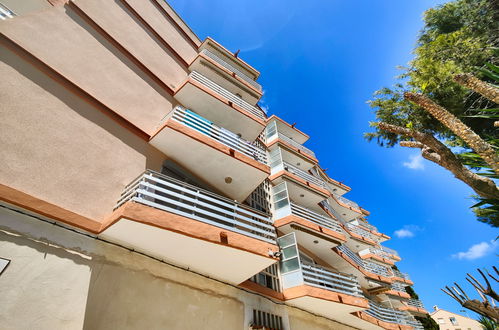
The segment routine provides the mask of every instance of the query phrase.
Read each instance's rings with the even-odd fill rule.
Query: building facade
[[[0,187],[0,323],[4,329],[405,329],[422,328],[413,316],[427,314],[421,302],[410,298],[405,288],[414,283],[394,266],[400,256],[380,243],[390,238],[368,222],[369,212],[343,196],[351,189],[322,170],[315,153],[303,145],[309,137],[294,126],[257,106],[262,94],[258,71],[211,38],[201,41],[163,0],[28,0],[24,1],[2,0],[0,7],[1,58]]]
[[[434,311],[429,314],[435,321],[439,326],[441,330],[482,330],[483,328],[481,324],[477,321],[468,317],[467,317],[441,309],[434,305]]]

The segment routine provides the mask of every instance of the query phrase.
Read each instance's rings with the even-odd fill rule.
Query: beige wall
[[[2,148],[0,155],[0,179],[1,183],[85,216],[99,219],[109,214],[117,201],[124,186],[130,182],[147,168],[159,170],[164,156],[145,141],[124,128],[80,97],[68,90],[10,51],[4,50],[0,54],[0,97],[2,101],[0,109],[0,144]]]
[[[437,322],[441,330],[482,330],[480,323],[473,319],[443,310],[439,309],[440,310],[434,312],[430,314],[433,319]],[[451,316],[455,318],[458,324],[457,325],[453,325],[450,320]]]
[[[281,315],[287,329],[352,329],[345,326],[294,308],[274,303],[269,299],[249,292],[154,260],[136,253],[0,207],[0,257],[11,259],[11,263],[0,277],[0,323],[3,329],[214,329],[246,329],[251,321],[252,308],[256,308]]]
[[[52,7],[47,0],[1,0],[0,2],[11,10],[17,15],[22,15],[34,12]]]

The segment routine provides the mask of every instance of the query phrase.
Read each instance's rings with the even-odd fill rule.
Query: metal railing
[[[1,3],[0,4],[0,20],[4,20],[16,16],[16,14],[6,6]]]
[[[367,228],[372,231],[377,232],[379,232],[377,228],[377,227],[374,226],[368,223],[364,220],[359,220],[359,224]]]
[[[371,247],[370,246],[369,250],[371,253],[383,258],[387,259],[391,259],[392,258],[392,254],[386,252],[380,249],[375,248]]]
[[[170,177],[148,169],[140,176],[127,186],[117,204],[116,208],[128,201],[136,202],[179,215],[254,238],[276,244],[276,233],[269,216],[250,207]]]
[[[336,272],[319,266],[302,263],[302,271],[304,282],[309,285],[332,291],[360,297],[362,296],[360,285],[355,276],[347,274]]]
[[[232,65],[225,61],[215,54],[210,51],[206,49],[204,49],[200,52],[205,55],[224,67],[233,72],[242,79],[244,80],[255,88],[259,91],[260,91],[261,93],[262,89],[261,85],[236,68]]]
[[[345,245],[340,245],[336,248],[345,254],[353,261],[358,265],[362,267],[367,271],[372,273],[386,277],[391,277],[394,275],[389,268],[378,264],[373,262],[368,261],[361,259],[359,255],[351,250]]]
[[[393,249],[383,246],[380,246],[380,249],[385,252],[398,257],[399,255],[397,251]]]
[[[295,215],[302,218],[317,224],[318,225],[335,231],[339,233],[343,233],[341,228],[337,221],[333,219],[319,214],[313,211],[306,208],[293,203],[291,203],[291,212]]]
[[[346,223],[346,226],[348,230],[361,236],[375,242],[377,241],[377,237],[368,231],[356,225],[350,223]]]
[[[252,158],[264,164],[267,164],[267,157],[266,152],[262,149],[257,147],[251,143],[239,137],[235,134],[223,128],[217,126],[200,116],[191,111],[179,106],[177,106],[173,111],[172,119],[201,133],[209,137],[222,143],[227,146]]]
[[[405,325],[410,321],[408,315],[404,312],[389,308],[382,305],[374,302],[370,300],[369,303],[369,309],[365,310],[366,313],[382,321],[392,323],[400,324]]]
[[[360,209],[359,205],[356,203],[346,198],[335,193],[333,193],[335,199],[336,199],[342,203],[354,208],[359,209]]]
[[[393,282],[395,283],[392,283],[391,288],[396,291],[407,293],[406,288],[405,290],[406,284],[401,283],[397,282]]]
[[[283,134],[278,132],[277,134],[278,138],[286,142],[300,150],[307,154],[311,155],[311,156],[315,157],[315,153],[301,144],[297,142]]]
[[[204,85],[212,90],[224,98],[252,114],[265,121],[265,115],[263,111],[245,101],[241,98],[232,93],[227,90],[204,76],[196,71],[192,71],[189,76],[193,79]]]
[[[327,189],[327,187],[326,183],[322,180],[312,175],[307,172],[296,167],[288,163],[284,162],[282,162],[285,170],[289,172],[290,173],[294,174],[308,182],[315,184],[325,189]]]
[[[410,280],[410,278],[408,274],[407,273],[403,273],[397,270],[393,270],[394,274],[394,276],[402,278],[408,280]]]
[[[424,305],[423,304],[420,300],[414,299],[410,299],[406,301],[407,304],[411,306],[419,308],[424,309]]]

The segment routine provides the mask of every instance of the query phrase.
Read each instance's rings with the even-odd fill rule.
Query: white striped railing
[[[319,214],[313,211],[306,208],[293,203],[291,203],[291,212],[295,215],[304,219],[312,222],[318,225],[335,231],[339,233],[343,233],[342,229],[337,221],[333,219]]]
[[[225,145],[254,159],[264,164],[267,164],[267,156],[264,150],[239,137],[235,134],[223,128],[217,126],[198,115],[178,105],[173,111],[172,119],[209,137],[220,142]]]
[[[369,250],[371,253],[383,258],[388,259],[394,258],[393,257],[393,255],[380,249],[375,248],[371,247],[370,246]]]
[[[356,225],[349,223],[347,223],[345,224],[348,230],[361,236],[375,242],[377,241],[377,237],[368,231]]]
[[[368,261],[361,259],[359,255],[351,250],[345,245],[340,245],[336,248],[342,252],[358,265],[365,269],[367,271],[374,274],[380,275],[386,277],[393,277],[393,274],[389,268],[378,264],[373,262]]]
[[[397,251],[393,249],[383,246],[380,246],[380,249],[385,252],[391,254],[391,255],[399,257],[399,255]]]
[[[6,6],[1,3],[0,4],[0,20],[4,20],[16,16],[16,14]]]
[[[168,212],[176,214],[254,238],[276,244],[276,233],[269,216],[250,207],[178,180],[151,170],[147,170],[130,184],[125,189],[115,208],[117,208],[128,201],[132,201],[153,207]]]
[[[333,193],[335,199],[336,199],[342,203],[354,208],[359,209],[360,209],[359,205],[356,203],[346,198],[335,193]]]
[[[263,120],[267,120],[263,111],[245,101],[241,98],[232,93],[227,90],[204,76],[196,71],[192,71],[189,76],[193,79],[207,87],[224,98],[248,112],[254,115]]]
[[[410,299],[406,301],[407,304],[411,306],[419,308],[424,309],[424,305],[423,304],[420,300],[414,299]]]
[[[214,61],[228,69],[228,70],[233,72],[242,79],[244,80],[259,91],[261,92],[262,90],[262,86],[254,80],[252,79],[242,72],[210,51],[206,49],[204,49],[200,52],[210,58]]]
[[[306,181],[317,185],[321,187],[322,188],[327,189],[327,187],[326,183],[322,180],[312,175],[307,172],[296,167],[288,163],[284,162],[282,162],[285,170],[301,178]]]
[[[394,282],[393,284],[392,282],[391,288],[396,291],[407,293],[406,288],[405,290],[406,285],[398,282]]]
[[[410,320],[409,316],[404,312],[383,306],[383,305],[376,303],[370,300],[369,303],[369,309],[365,310],[366,313],[382,321],[386,322],[399,324],[404,325],[408,324]]]
[[[319,266],[302,263],[301,267],[304,281],[306,284],[328,290],[353,296],[362,297],[362,293],[360,285],[355,276],[341,273],[330,270]]]
[[[403,273],[397,270],[393,270],[395,276],[398,277],[408,280],[410,280],[410,278],[408,274],[407,273]]]
[[[278,138],[288,143],[298,149],[309,155],[314,157],[315,159],[315,153],[309,149],[283,134],[278,132],[277,134]]]

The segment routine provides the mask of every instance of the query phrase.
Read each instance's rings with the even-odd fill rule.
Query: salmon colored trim
[[[234,104],[223,97],[215,93],[209,88],[198,82],[188,77],[185,82],[184,82],[176,89],[175,94],[177,94],[182,88],[188,84],[190,84],[204,92],[214,98],[228,106],[237,111],[243,115],[255,121],[262,126],[262,130],[265,125],[264,121],[240,107]]]
[[[307,188],[309,188],[322,195],[326,198],[330,196],[329,191],[326,190],[295,175],[285,170],[282,170],[275,174],[270,176],[268,179],[272,181],[279,177],[284,176],[285,176],[299,184]]]
[[[345,254],[337,249],[336,247],[335,247],[331,249],[335,252],[346,261],[348,262],[355,268],[367,277],[375,280],[391,284],[393,280],[384,276],[377,275],[369,272],[367,271],[363,268],[358,265]]]
[[[125,47],[121,44],[113,37],[103,28],[79,7],[74,1],[70,1],[66,7],[70,8],[79,16],[85,21],[97,32],[102,36],[111,44],[116,48],[126,57],[132,62],[143,72],[165,91],[172,96],[174,93],[173,89],[168,86],[164,81],[155,74]],[[128,6],[124,2],[125,7]],[[133,7],[129,9],[133,11]]]
[[[54,81],[58,83],[66,89],[82,99],[82,100],[98,110],[126,129],[145,141],[149,141],[149,134],[144,131],[107,106],[96,98],[68,79],[56,70],[26,50],[13,40],[1,33],[0,38],[0,43],[26,61],[41,71]]]
[[[410,295],[404,292],[393,290],[389,290],[383,293],[387,295],[395,296],[403,298],[410,299],[411,297]]]
[[[381,233],[377,231],[372,230],[366,227],[361,224],[357,225],[367,231],[368,231],[374,235],[381,237],[387,240],[391,239],[391,237],[383,233]]]
[[[299,156],[307,158],[307,160],[312,162],[313,164],[317,164],[318,160],[313,156],[301,151],[301,150],[291,145],[287,142],[279,138],[275,138],[272,142],[268,143],[265,143],[266,147],[269,148],[275,144],[277,143],[283,146],[287,149],[290,149],[291,152],[294,152]]]
[[[401,282],[411,285],[415,284],[414,283],[413,281],[405,279],[405,278],[394,276],[393,279],[394,282]]]
[[[277,261],[279,258],[269,257],[269,251],[276,252],[280,249],[275,245],[253,238],[192,219],[161,210],[138,203],[130,202],[126,202],[111,214],[103,223],[100,230],[102,232],[122,219],[126,219],[147,225],[173,232],[212,243],[226,246],[261,256]],[[227,243],[221,242],[221,233],[225,234]]]
[[[240,62],[251,72],[258,78],[260,74],[261,73],[243,60],[238,57],[235,57],[232,52],[231,52],[226,48],[212,38],[208,36],[199,47],[198,49],[202,47],[206,42],[211,42],[214,44],[224,52],[228,55],[229,55],[233,57]]]
[[[229,157],[234,158],[248,165],[269,175],[270,175],[270,167],[253,159],[246,155],[223,144],[214,140],[199,132],[194,129],[177,122],[169,118],[151,138],[151,140],[161,131],[166,128],[168,128],[185,135],[192,139],[202,143],[218,151],[225,154]]]
[[[392,260],[381,257],[375,254],[369,253],[361,256],[359,256],[363,259],[374,259],[381,262],[391,265],[394,265],[394,263]]]
[[[370,212],[365,209],[361,207],[360,206],[360,211],[365,215],[369,216],[370,214]]]
[[[402,311],[406,311],[416,313],[424,314],[428,314],[428,312],[426,310],[415,306],[406,305],[402,307],[397,308]]]
[[[305,296],[328,301],[338,303],[364,308],[368,308],[368,303],[367,299],[366,299],[332,291],[307,285],[298,286],[284,290],[283,293],[285,300],[290,300],[300,298]]]
[[[211,58],[202,53],[198,53],[198,54],[194,60],[189,64],[189,68],[198,58],[201,58],[207,61],[212,65],[216,66],[216,67],[237,80],[238,82],[242,84],[256,94],[257,94],[256,97],[259,98],[263,95],[263,92],[257,89],[251,85],[245,80],[243,79],[238,75],[220,64],[216,62]]]
[[[274,226],[277,228],[293,223],[298,224],[307,228],[315,231],[321,234],[324,234],[333,238],[341,241],[346,242],[346,237],[342,234],[328,228],[323,227],[316,224],[300,217],[293,215],[289,215],[285,217],[278,220],[274,221]]]
[[[330,194],[334,201],[335,201],[341,206],[357,213],[362,213],[361,210],[351,207],[346,204],[335,198],[333,194]]]
[[[198,45],[191,37],[171,16],[157,1],[158,0],[151,0],[151,1],[158,10],[166,17],[167,21],[168,21],[176,27],[176,28],[184,37],[190,43],[193,48],[197,50],[199,46]],[[183,21],[181,17],[167,4],[173,12],[175,12],[180,20]],[[190,29],[187,24],[183,23]],[[194,34],[195,34],[192,30],[190,31]]]
[[[283,293],[275,291],[269,288],[263,286],[257,283],[253,282],[249,280],[247,280],[240,284],[239,283],[239,287],[258,293],[266,296],[280,301],[284,301],[284,297]]]
[[[351,314],[363,320],[388,330],[411,330],[414,328],[410,326],[391,323],[379,320],[376,318],[368,314],[363,311],[352,312]]]
[[[281,122],[290,128],[294,130],[308,139],[310,138],[310,136],[285,121],[281,118],[274,114],[267,118],[267,123],[274,119]]]
[[[343,183],[336,180],[330,177],[320,165],[319,164],[318,168],[325,178],[329,182],[338,186],[342,189],[347,191],[347,192],[351,191],[351,188]]]
[[[353,232],[348,229],[347,227],[340,223],[340,224],[345,231],[349,234],[351,238],[355,239],[369,245],[377,246],[378,244],[375,242],[371,240]],[[329,215],[329,213],[326,209],[326,211]]]
[[[85,217],[46,201],[40,199],[16,189],[2,184],[0,184],[0,200],[28,210],[41,215],[84,230],[96,234],[98,233],[101,225],[101,223],[92,219]]]

